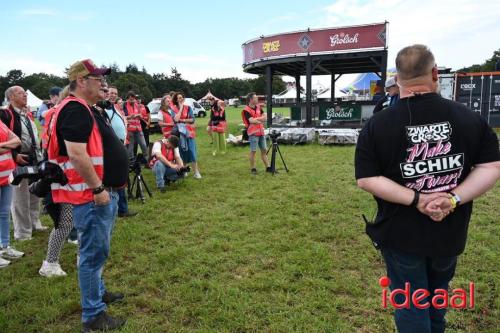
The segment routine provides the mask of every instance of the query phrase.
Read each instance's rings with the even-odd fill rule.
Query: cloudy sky
[[[393,67],[395,55],[400,48],[413,43],[423,43],[429,45],[435,54],[438,65],[451,67],[455,69],[483,61],[491,56],[494,50],[500,48],[500,1],[491,0],[479,1],[460,0],[446,1],[415,0],[411,1],[394,0],[284,1],[253,1],[251,5],[233,1],[187,2],[155,1],[96,1],[27,1],[6,1],[0,10],[1,19],[0,74],[4,75],[10,69],[20,69],[27,73],[43,72],[61,75],[66,67],[78,59],[91,58],[98,64],[116,63],[123,68],[130,63],[145,67],[150,73],[169,72],[171,67],[177,67],[184,77],[194,82],[202,81],[209,77],[249,77],[241,71],[242,56],[241,43],[258,36],[295,30],[375,23],[388,21],[389,67]]]

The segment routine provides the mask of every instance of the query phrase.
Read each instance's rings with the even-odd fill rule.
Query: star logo
[[[313,41],[309,35],[305,34],[299,38],[298,43],[299,47],[306,51],[309,49],[313,42]]]
[[[382,41],[384,44],[385,45],[386,43],[386,30],[385,25],[380,32],[379,32],[377,36],[381,42]]]

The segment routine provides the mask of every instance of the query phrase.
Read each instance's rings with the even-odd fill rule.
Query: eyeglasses
[[[99,77],[87,76],[83,78],[86,79],[90,79],[94,80],[99,81],[103,84],[107,83],[106,82],[106,81],[105,77]]]
[[[107,89],[101,89],[102,92],[107,93],[110,91]]]

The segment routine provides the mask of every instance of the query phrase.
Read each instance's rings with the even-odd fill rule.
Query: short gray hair
[[[17,86],[12,86],[8,88],[7,88],[5,92],[5,98],[9,103],[10,101],[10,97],[12,96],[14,92],[16,87],[19,87]]]
[[[435,57],[427,46],[420,44],[416,44],[414,45],[408,46],[399,51],[396,58],[396,66],[398,78],[402,80],[408,80],[429,74],[432,68],[435,64]]]

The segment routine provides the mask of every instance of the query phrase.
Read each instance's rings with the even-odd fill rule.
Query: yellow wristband
[[[455,209],[457,206],[457,202],[455,198],[453,197],[451,197],[450,200],[452,205],[452,209]]]

